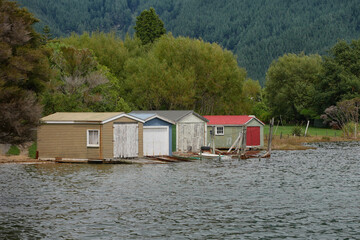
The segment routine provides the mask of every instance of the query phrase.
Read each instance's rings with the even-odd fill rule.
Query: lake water
[[[0,166],[0,239],[297,239],[360,239],[360,142],[349,143],[326,143],[316,144],[317,150],[297,151],[275,151],[270,159],[230,160],[204,160],[200,161],[158,165],[112,165],[50,164],[28,165],[5,164]]]

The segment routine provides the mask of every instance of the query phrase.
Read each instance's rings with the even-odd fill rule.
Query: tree
[[[298,55],[294,54],[286,54],[277,60],[273,61],[268,70],[266,77],[266,85],[265,92],[268,104],[274,116],[278,116],[281,115],[283,119],[292,121],[301,120],[314,117],[315,112],[312,108],[312,103],[314,92],[314,84],[322,68],[322,58],[318,55],[311,55],[307,56],[302,53]]]
[[[166,29],[164,28],[164,24],[155,11],[153,7],[148,10],[144,10],[136,19],[136,26],[134,27],[136,36],[141,39],[143,45],[145,45],[149,43],[152,43],[158,38],[162,35],[166,33]]]
[[[42,95],[42,102],[44,106],[44,114],[49,114],[61,111],[129,111],[130,109],[123,99],[119,95],[119,89],[117,80],[110,72],[107,67],[98,63],[92,51],[88,49],[80,49],[57,42],[47,44],[52,49],[51,64],[58,74],[48,83],[47,90]]]
[[[221,48],[218,44],[212,44],[199,40],[182,37],[175,38],[170,34],[163,36],[152,45],[147,54],[128,60],[125,66],[127,91],[127,100],[134,103],[138,109],[194,109],[202,114],[240,114],[242,110],[241,101],[242,88],[246,75],[246,71],[238,66],[235,56],[230,52]]]
[[[327,107],[343,100],[350,99],[357,97],[360,97],[360,39],[358,40],[354,40],[349,44],[345,41],[340,41],[329,50],[329,55],[324,57],[323,69],[324,69],[317,82],[315,87],[316,87],[317,94],[315,100],[318,112],[322,113]]]
[[[3,0],[0,0],[0,124],[0,143],[12,143],[16,144],[31,140],[31,129],[38,125],[39,119],[41,115],[41,108],[36,99],[36,95],[44,90],[44,84],[48,79],[50,75],[50,69],[47,57],[47,52],[41,44],[41,36],[35,32],[32,25],[38,21],[25,9],[20,9],[16,3]]]

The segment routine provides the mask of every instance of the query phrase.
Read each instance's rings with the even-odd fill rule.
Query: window
[[[219,127],[215,127],[215,135],[224,135],[224,127],[222,126],[217,126]]]
[[[99,130],[87,130],[87,146],[90,147],[99,147]]]

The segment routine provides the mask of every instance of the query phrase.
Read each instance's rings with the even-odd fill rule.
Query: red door
[[[260,127],[247,127],[246,145],[249,146],[259,146],[260,144]]]

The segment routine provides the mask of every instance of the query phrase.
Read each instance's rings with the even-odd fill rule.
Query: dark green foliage
[[[16,3],[2,0],[0,0],[0,143],[11,143],[16,144],[31,140],[33,135],[31,130],[38,125],[38,121],[41,114],[41,107],[37,102],[36,95],[45,89],[45,83],[48,79],[50,75],[50,69],[47,56],[47,52],[42,45],[41,36],[35,32],[32,26],[38,21],[25,9],[20,9]]]
[[[360,39],[358,40],[353,40],[350,44],[345,41],[340,41],[331,48],[329,52],[329,55],[324,57],[323,72],[319,77],[319,79],[316,85],[317,94],[314,101],[319,114],[322,114],[326,107],[333,105],[340,101],[353,98],[360,97]]]
[[[144,10],[136,19],[136,24],[134,28],[136,32],[135,33],[136,36],[141,40],[143,45],[145,45],[149,43],[152,43],[158,38],[162,35],[166,33],[166,31],[164,27],[164,24],[156,13],[154,8],[150,8],[149,10]]]
[[[37,144],[35,141],[29,148],[28,151],[28,155],[29,157],[34,159],[36,158]]]
[[[274,61],[269,68],[266,77],[267,78],[265,91],[266,93],[267,103],[274,117],[279,117],[280,116],[285,120],[292,122],[308,118],[312,118],[313,108],[314,103],[313,98],[315,94],[314,85],[318,76],[322,69],[322,58],[318,55],[313,55],[307,56],[302,53],[298,55],[294,54],[287,54]]]
[[[165,22],[165,28],[176,36],[188,36],[194,38],[201,38],[206,41],[215,42],[237,55],[240,66],[246,68],[249,76],[253,79],[260,80],[262,87],[265,79],[265,73],[272,61],[286,53],[297,53],[304,52],[308,54],[314,53],[325,54],[327,49],[334,45],[338,39],[348,40],[360,38],[360,3],[355,0],[332,0],[322,1],[318,0],[298,1],[275,0],[271,1],[259,0],[253,1],[249,0],[245,1],[232,0],[228,1],[186,0],[181,1],[175,0],[80,0],[75,1],[63,0],[56,1],[18,0],[22,4],[28,7],[41,21],[38,26],[39,33],[45,25],[49,25],[54,36],[67,36],[72,32],[81,33],[85,31],[91,32],[98,30],[106,32],[114,31],[123,38],[127,32],[133,35],[136,20],[134,16],[138,16],[144,9],[155,8],[160,17]]]
[[[8,155],[20,155],[20,149],[16,146],[15,145],[11,145],[11,146],[7,153],[5,154]]]

